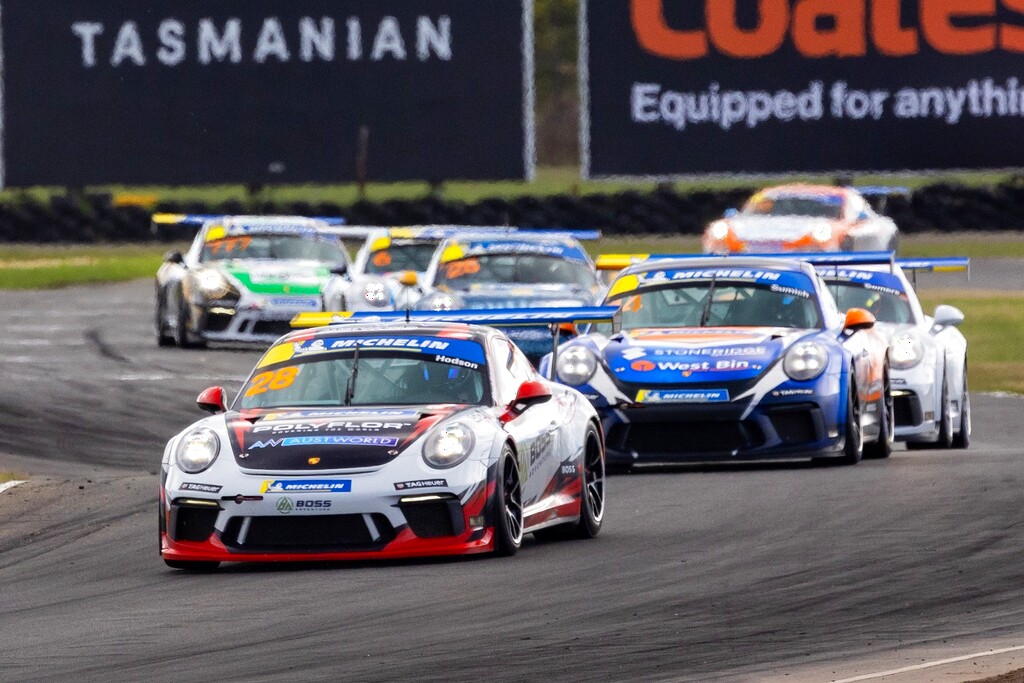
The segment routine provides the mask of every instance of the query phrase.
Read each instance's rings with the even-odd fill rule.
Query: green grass
[[[953,305],[965,312],[965,319],[961,330],[968,340],[969,347],[968,356],[969,385],[973,391],[1004,391],[1024,394],[1024,359],[1019,352],[1019,341],[1024,335],[1024,294],[984,291],[949,290],[945,291],[928,290],[921,297],[922,305],[926,312],[930,312],[939,304]]]
[[[87,192],[107,192],[114,194],[150,195],[159,200],[216,203],[231,200],[246,202],[250,200],[281,202],[332,202],[344,205],[351,204],[359,198],[357,185],[353,183],[341,184],[268,185],[251,195],[244,185],[166,187],[162,186],[96,186],[87,188]],[[613,193],[629,190],[650,191],[656,184],[650,181],[583,181],[577,167],[539,167],[534,181],[463,182],[453,181],[444,183],[439,190],[444,199],[473,202],[492,197],[508,198],[529,195]],[[854,181],[859,185],[896,185],[916,188],[938,182],[952,182],[975,186],[991,186],[1008,178],[1008,174],[976,173],[900,176],[857,176]],[[810,182],[831,183],[835,180],[830,176],[793,176],[775,181],[728,177],[720,177],[669,183],[680,191],[699,189],[752,188],[777,182]],[[427,195],[431,189],[426,182],[403,182],[399,183],[371,183],[367,185],[366,198],[375,201],[394,199],[416,199]],[[0,193],[0,201],[27,195],[43,200],[54,194],[63,194],[66,190],[56,187],[37,187],[24,190],[7,190]]]
[[[9,245],[0,247],[0,289],[36,289],[57,288],[70,285],[126,281],[146,277],[153,277],[162,262],[167,246],[137,245],[109,246],[77,246]]]

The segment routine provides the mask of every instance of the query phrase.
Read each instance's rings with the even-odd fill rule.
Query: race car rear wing
[[[618,311],[618,306],[536,309],[464,310],[436,312],[432,311],[415,311],[378,313],[370,312],[344,312],[300,313],[291,322],[292,327],[298,329],[357,323],[380,322],[385,323],[422,322],[458,323],[506,327],[548,327],[552,334],[552,361],[550,365],[550,379],[554,380],[561,325],[612,322]]]
[[[393,323],[415,322],[456,323],[508,327],[542,326],[583,323],[610,322],[618,309],[615,305],[604,307],[582,307],[531,309],[456,310],[448,311],[341,312],[299,313],[291,320],[291,326],[297,329],[368,322]]]
[[[345,225],[345,219],[341,217],[309,217],[268,215],[263,216],[230,215],[218,214],[181,214],[157,213],[152,216],[153,223],[157,225],[175,225],[200,227],[209,221],[230,219],[239,220],[267,220],[297,218],[310,219],[320,221],[330,226],[336,227]]]
[[[823,253],[778,253],[760,254],[752,253],[720,255],[710,254],[611,254],[598,256],[596,266],[598,270],[619,270],[648,260],[728,258],[761,258],[803,261],[816,265],[890,264],[894,261],[895,256],[894,252],[827,252]]]

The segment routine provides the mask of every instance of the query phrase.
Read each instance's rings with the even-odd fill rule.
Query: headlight
[[[710,233],[712,237],[717,240],[722,240],[726,238],[729,232],[729,228],[728,224],[722,221],[717,221],[710,226]]]
[[[461,309],[463,303],[455,296],[448,294],[437,294],[432,296],[427,307],[430,310],[442,312]]]
[[[176,460],[178,467],[187,473],[194,474],[201,472],[210,467],[215,460],[219,452],[220,442],[215,432],[207,428],[202,428],[192,431],[181,439],[176,451]]]
[[[815,241],[822,243],[828,242],[832,239],[833,233],[832,227],[828,223],[823,223],[815,226],[812,231],[812,236]]]
[[[817,342],[802,342],[796,344],[786,353],[783,363],[783,368],[785,372],[792,380],[805,381],[814,379],[823,373],[828,363],[828,350],[821,344]]]
[[[389,302],[389,295],[386,287],[383,283],[375,282],[365,283],[362,289],[362,298],[370,305],[376,307],[381,307],[386,306]]]
[[[227,295],[230,290],[229,284],[223,274],[216,270],[210,269],[200,271],[196,275],[196,284],[199,291],[206,299],[218,299]]]
[[[560,380],[569,386],[579,386],[584,384],[592,378],[597,369],[598,363],[594,354],[584,346],[573,346],[558,354],[556,367],[557,375]]]
[[[909,334],[896,335],[890,342],[889,349],[890,366],[895,369],[906,370],[914,367],[920,363],[924,355],[924,349],[922,343],[916,336]]]
[[[428,465],[441,469],[454,467],[464,461],[471,453],[475,444],[475,438],[470,428],[461,423],[455,422],[443,426],[428,437],[424,445],[423,458]]]

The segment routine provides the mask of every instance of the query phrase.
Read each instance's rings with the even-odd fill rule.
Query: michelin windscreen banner
[[[1020,142],[1024,137],[1024,0],[584,0],[581,60],[583,167],[588,177],[636,176],[667,177],[709,174],[1005,168],[1024,166]]]
[[[532,0],[65,0],[0,0],[3,52],[3,154],[6,185],[278,183],[356,180],[363,176],[372,181],[525,178],[533,173]]]

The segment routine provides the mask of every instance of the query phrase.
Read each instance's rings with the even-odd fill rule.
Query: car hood
[[[823,225],[835,228],[839,223],[822,218],[795,216],[738,216],[728,220],[728,224],[735,236],[744,241],[771,241],[790,242],[812,234],[815,228]]]
[[[248,470],[309,472],[378,467],[397,457],[439,421],[455,413],[460,406],[437,406],[407,407],[249,410],[228,413],[224,417],[231,448],[238,467]]]
[[[235,260],[216,264],[219,268],[251,292],[262,295],[319,295],[322,286],[330,276],[330,266],[316,261],[302,260]]]
[[[621,382],[648,386],[747,381],[757,377],[776,361],[795,341],[813,331],[788,328],[659,328],[631,330],[611,338],[603,350],[604,359],[614,376]]]
[[[593,304],[599,293],[565,285],[531,285],[489,284],[487,285],[474,285],[469,289],[452,292],[462,301],[463,308],[472,309],[541,308],[583,306]]]

